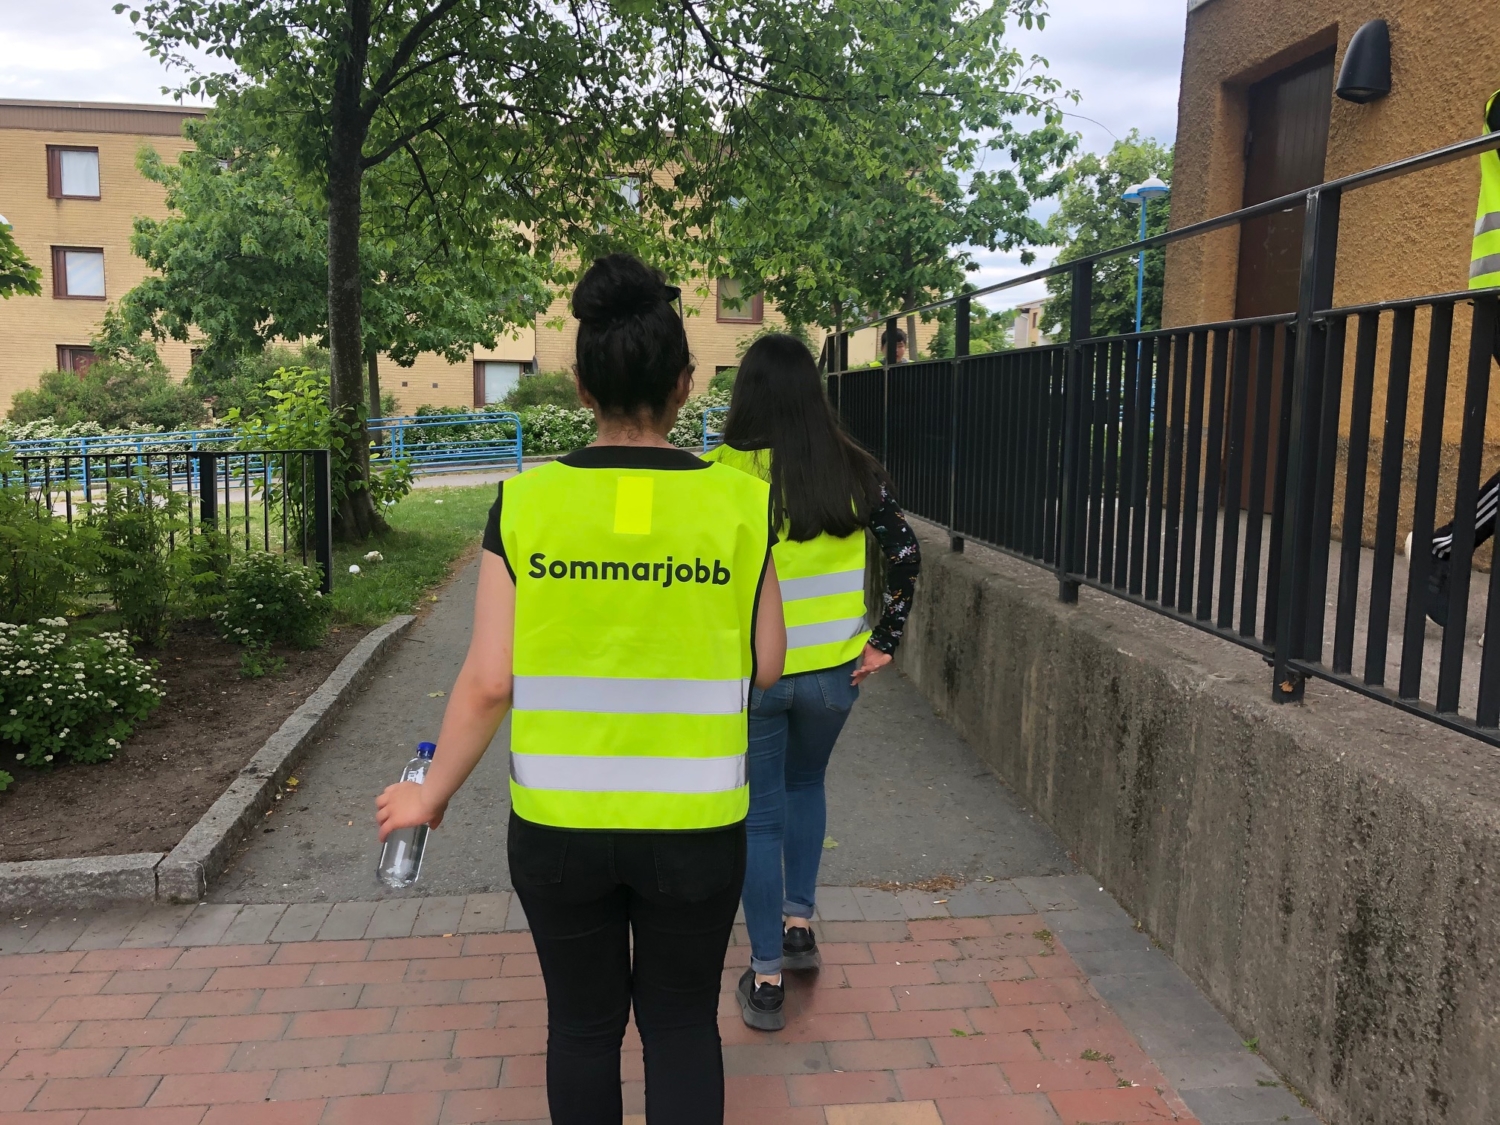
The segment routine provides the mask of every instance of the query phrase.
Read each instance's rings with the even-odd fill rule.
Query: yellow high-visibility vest
[[[516,584],[511,765],[512,807],[522,819],[549,826],[594,829],[706,829],[738,823],[748,812],[746,707],[754,671],[753,626],[758,594],[768,559],[769,497],[766,484],[721,466],[692,469],[580,468],[553,461],[504,482],[499,529]]]
[[[1476,289],[1500,286],[1500,152],[1489,150],[1480,156],[1481,181],[1471,261],[1469,288]],[[1491,131],[1488,124],[1491,111],[1500,95],[1498,90],[1487,102],[1485,111],[1486,133]]]
[[[782,527],[772,549],[781,590],[787,633],[787,650],[784,674],[790,675],[840,666],[858,657],[869,639],[865,598],[865,538],[863,530],[842,538],[825,533],[805,542],[791,541]],[[705,454],[705,459],[734,467],[765,482],[770,480],[769,450],[744,451],[723,444]]]

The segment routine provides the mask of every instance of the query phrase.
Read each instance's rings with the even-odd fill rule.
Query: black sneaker
[[[821,961],[813,931],[810,927],[796,926],[789,926],[784,929],[783,942],[783,969],[797,971],[814,971],[820,969]]]
[[[739,981],[737,993],[742,1012],[742,1017],[746,1025],[759,1030],[776,1031],[785,1028],[784,986],[768,983],[755,984],[755,971],[747,968]]]

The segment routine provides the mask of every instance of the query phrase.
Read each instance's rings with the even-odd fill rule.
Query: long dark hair
[[[572,310],[579,323],[576,344],[576,370],[580,381],[606,415],[635,415],[648,410],[653,418],[660,417],[684,369],[692,364],[683,324],[672,303],[681,291],[667,285],[663,274],[630,254],[616,253],[595,260],[572,294]]]
[[[845,433],[829,402],[813,356],[801,341],[784,333],[761,337],[747,350],[739,366],[724,427],[724,441],[739,450],[769,449],[773,519],[794,541],[808,541],[825,532],[836,537],[849,536],[868,524],[871,510],[878,502],[886,476],[876,460]]]

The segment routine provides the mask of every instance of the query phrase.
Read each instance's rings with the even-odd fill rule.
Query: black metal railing
[[[1307,677],[1322,678],[1500,745],[1500,567],[1474,570],[1481,473],[1484,465],[1490,362],[1496,356],[1500,290],[1461,292],[1341,308],[1332,305],[1341,193],[1500,147],[1500,135],[1490,135],[1359,174],[831,336],[823,351],[830,395],[851,434],[882,460],[909,512],[947,528],[956,551],[969,539],[1055,569],[1064,602],[1085,585],[1174,617],[1260,653],[1273,665],[1273,699],[1300,700]],[[1105,256],[1144,251],[1305,203],[1299,306],[1290,314],[1098,338],[1090,337],[1094,267]],[[982,355],[968,355],[969,306],[975,297],[1061,274],[1070,275],[1069,342]],[[882,324],[893,343],[900,316],[955,307],[955,357],[896,364],[893,346],[880,366],[848,369],[849,335]],[[1428,550],[1436,525],[1451,518],[1451,554],[1446,564]],[[1447,566],[1446,592],[1427,594],[1432,571]],[[1399,558],[1398,538],[1408,528],[1415,545],[1405,566]],[[1463,388],[1461,402],[1448,402],[1450,383]],[[1428,624],[1434,602],[1447,624]]]
[[[294,556],[321,569],[323,593],[331,592],[333,568],[330,460],[328,450],[210,451],[65,454],[23,454],[0,460],[0,488],[21,488],[42,511],[71,525],[92,518],[107,518],[112,494],[124,488],[160,506],[172,505],[181,515],[167,533],[169,550],[188,546],[197,535],[218,532],[225,552],[272,551]]]

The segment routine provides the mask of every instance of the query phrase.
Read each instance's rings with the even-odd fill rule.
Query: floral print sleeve
[[[881,618],[872,632],[869,644],[881,652],[892,653],[901,640],[911,608],[921,561],[918,540],[893,497],[883,486],[879,502],[871,513],[871,529],[880,546],[885,562],[885,585]]]

